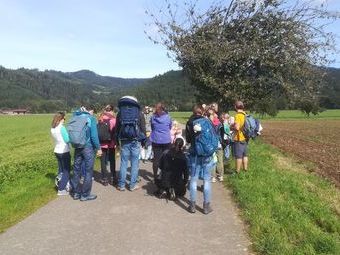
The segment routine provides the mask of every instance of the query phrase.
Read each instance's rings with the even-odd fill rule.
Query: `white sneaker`
[[[69,192],[65,190],[60,190],[62,191],[58,191],[57,195],[60,196],[70,195],[69,194]]]
[[[220,182],[223,182],[223,176],[219,176],[218,179]]]
[[[217,181],[215,177],[212,177],[211,180],[212,183],[215,183]]]

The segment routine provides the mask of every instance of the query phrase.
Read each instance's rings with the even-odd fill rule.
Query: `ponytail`
[[[181,151],[184,144],[184,140],[181,138],[177,138],[174,143],[174,147],[175,153],[177,153]]]

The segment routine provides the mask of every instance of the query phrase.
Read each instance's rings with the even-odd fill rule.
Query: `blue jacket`
[[[100,148],[100,144],[98,135],[97,124],[96,118],[88,113],[89,112],[83,112],[79,110],[78,110],[72,114],[76,115],[80,115],[87,116],[88,120],[89,118],[89,124],[88,122],[89,127],[87,130],[86,134],[87,140],[86,147],[92,147],[96,150],[99,150]]]
[[[170,131],[172,127],[172,121],[168,113],[164,112],[160,115],[154,114],[150,120],[151,124],[151,130],[152,128],[150,139],[152,143],[161,144],[167,144],[171,143],[171,135]]]

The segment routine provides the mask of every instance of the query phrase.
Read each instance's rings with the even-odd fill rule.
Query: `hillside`
[[[82,70],[75,72],[64,72],[49,70],[43,71],[39,71],[35,69],[23,69],[11,70],[0,66],[0,108],[28,108],[33,112],[53,112],[59,110],[69,110],[83,104],[94,104],[98,108],[105,104],[110,103],[116,105],[118,99],[124,95],[135,95],[143,105],[152,105],[159,101],[164,102],[170,110],[188,111],[196,101],[195,97],[196,89],[184,75],[181,71],[170,71],[149,79],[128,79],[106,76],[102,76],[88,70]],[[325,82],[320,98],[321,106],[329,109],[336,108],[340,108],[340,69],[334,68],[327,68]],[[279,109],[284,109],[286,105],[282,105]]]

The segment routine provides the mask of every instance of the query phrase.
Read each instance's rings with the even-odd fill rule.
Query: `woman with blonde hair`
[[[71,160],[69,142],[69,136],[67,131],[63,124],[64,124],[65,120],[65,112],[59,112],[55,114],[55,115],[52,121],[51,128],[51,133],[55,143],[54,152],[58,162],[59,171],[58,176],[61,175],[58,185],[58,195],[68,195],[67,186],[69,182],[69,178],[71,166]]]

